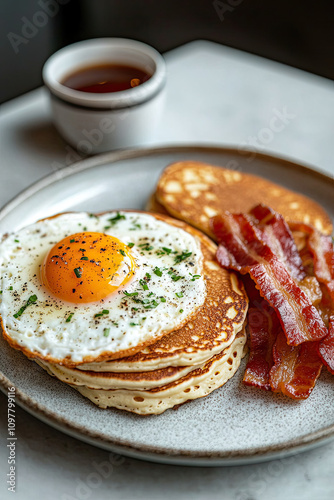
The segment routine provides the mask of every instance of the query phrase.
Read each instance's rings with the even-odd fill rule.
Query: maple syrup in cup
[[[81,91],[81,92],[100,93],[117,92],[133,88],[149,80],[152,75],[138,67],[116,64],[105,64],[103,65],[94,65],[79,70],[65,78],[62,83],[69,88]]]
[[[43,80],[50,93],[50,100],[55,126],[66,141],[80,152],[86,155],[122,148],[141,146],[151,142],[154,132],[158,125],[163,108],[166,71],[164,59],[154,48],[138,41],[119,38],[102,38],[79,42],[61,49],[49,58],[43,69]]]

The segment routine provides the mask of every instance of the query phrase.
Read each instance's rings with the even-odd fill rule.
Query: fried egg
[[[134,352],[164,335],[184,325],[204,302],[206,294],[205,280],[202,274],[202,255],[199,242],[193,235],[156,216],[134,212],[111,212],[100,215],[81,213],[67,213],[37,222],[5,237],[0,245],[0,312],[4,337],[15,347],[22,350],[26,355],[72,366],[80,363],[120,357]]]

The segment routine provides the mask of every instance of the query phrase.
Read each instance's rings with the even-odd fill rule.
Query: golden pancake
[[[85,371],[81,370],[68,368],[60,365],[53,364],[38,360],[35,361],[50,374],[56,377],[60,380],[71,385],[78,386],[87,386],[94,389],[129,389],[146,390],[169,384],[185,376],[198,366],[172,367],[168,367],[151,371],[143,372],[129,372],[121,373]]]
[[[142,415],[153,414],[160,414],[169,408],[185,403],[187,401],[204,397],[223,385],[234,375],[238,368],[245,351],[246,336],[244,328],[237,336],[231,345],[220,353],[214,356],[201,368],[197,368],[178,380],[164,386],[145,391],[135,390],[103,390],[93,389],[83,386],[74,386],[82,395],[90,399],[93,403],[102,408],[113,407]]]
[[[304,222],[312,225],[325,234],[331,234],[333,229],[331,220],[323,208],[314,201],[298,193],[291,191],[284,187],[257,176],[199,162],[189,161],[183,161],[171,165],[165,169],[159,180],[155,194],[149,203],[151,210],[159,212],[162,205],[163,213],[167,212],[175,217],[191,224],[213,237],[209,224],[210,217],[227,210],[231,212],[248,212],[251,208],[259,203],[267,205],[283,215],[286,220]]]

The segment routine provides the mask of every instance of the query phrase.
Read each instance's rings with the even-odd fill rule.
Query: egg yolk
[[[50,251],[46,257],[41,269],[42,281],[51,291],[54,295],[63,300],[75,303],[87,303],[101,300],[125,285],[134,275],[136,264],[127,246],[117,238],[102,233],[92,232],[84,232],[71,235],[58,242]]]

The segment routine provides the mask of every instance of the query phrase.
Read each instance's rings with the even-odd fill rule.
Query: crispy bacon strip
[[[296,245],[290,229],[282,216],[269,207],[262,204],[259,204],[253,208],[250,212],[258,221],[258,227],[263,228],[263,235],[266,242],[281,261],[285,263],[292,277],[297,281],[301,281],[306,277],[306,273]]]
[[[314,259],[314,272],[319,282],[325,284],[334,305],[334,250],[332,240],[330,236],[326,236],[314,231],[308,240],[308,245]]]
[[[243,380],[244,384],[257,387],[266,390],[271,390],[270,381],[270,371],[273,365],[273,346],[276,340],[278,332],[282,329],[276,313],[260,295],[253,282],[247,275],[243,280],[250,303],[248,311],[248,330],[250,342],[250,352]]]
[[[327,336],[319,343],[319,353],[321,358],[323,362],[330,372],[334,375],[334,315],[329,320],[329,329],[328,327],[329,332]]]
[[[328,293],[332,301],[332,306],[334,309],[334,245],[331,236],[324,235],[317,230],[313,226],[303,223],[291,223],[288,224],[292,230],[298,231],[302,231],[308,234],[307,245],[309,250],[313,257],[314,267],[314,273],[319,282],[323,283],[326,287]]]
[[[262,298],[249,277],[245,276],[243,281],[250,303],[248,318],[248,327],[250,339],[250,352],[243,381],[247,385],[282,393],[294,399],[307,399],[314,387],[321,370],[322,364],[318,354],[318,342],[310,342],[296,346],[288,346],[275,310]]]
[[[281,331],[277,337],[273,350],[274,365],[270,372],[270,384],[273,392],[280,392],[294,399],[305,399],[310,395],[321,372],[322,364],[318,354],[318,342],[307,342],[297,346],[289,346],[284,335]]]
[[[304,223],[296,223],[292,222],[288,224],[293,231],[300,231],[308,234],[307,243],[307,249],[312,256],[313,262],[313,272],[323,288],[322,293],[322,299],[319,308],[325,321],[328,322],[328,334],[319,344],[319,355],[325,365],[332,374],[334,374],[334,282],[334,246],[331,236],[327,236],[322,234],[312,226]]]
[[[252,218],[244,214],[232,214],[226,211],[225,215],[219,215],[211,219],[213,231],[219,243],[217,254],[217,260],[224,267],[231,268],[244,274],[250,274],[261,294],[276,311],[280,320],[289,345],[298,345],[303,342],[314,341],[324,338],[328,332],[319,313],[303,290],[294,281],[286,267],[273,252],[271,247],[264,241],[261,230],[257,229]]]

